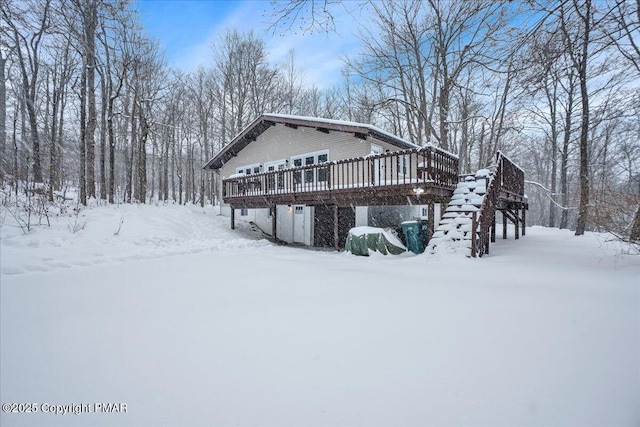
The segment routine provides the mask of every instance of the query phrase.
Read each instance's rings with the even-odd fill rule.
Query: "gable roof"
[[[206,163],[203,169],[218,169],[235,156],[243,149],[268,129],[278,123],[284,124],[295,129],[300,126],[314,128],[325,132],[334,131],[352,133],[357,137],[364,139],[369,136],[396,146],[400,149],[407,149],[418,148],[418,146],[383,130],[371,125],[353,122],[311,117],[277,114],[262,114],[237,135],[214,157]]]

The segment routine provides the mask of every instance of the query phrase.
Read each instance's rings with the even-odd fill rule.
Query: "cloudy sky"
[[[150,36],[160,41],[167,62],[174,67],[187,71],[195,70],[199,65],[211,65],[213,61],[211,46],[224,33],[225,29],[235,29],[242,32],[253,30],[257,36],[265,40],[270,60],[274,64],[284,62],[290,49],[295,49],[295,62],[304,72],[305,83],[323,87],[329,86],[340,81],[342,64],[340,56],[357,50],[359,45],[355,32],[354,20],[359,18],[355,14],[360,12],[355,8],[348,9],[339,7],[333,9],[336,31],[329,33],[302,34],[275,32],[269,29],[272,6],[269,0],[237,1],[209,0],[139,0],[136,4],[146,31]]]

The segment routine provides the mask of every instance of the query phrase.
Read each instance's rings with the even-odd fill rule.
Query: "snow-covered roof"
[[[407,149],[420,148],[418,146],[370,124],[314,117],[279,114],[264,114],[256,119],[237,135],[213,158],[205,164],[204,169],[218,169],[269,128],[279,123],[295,126],[311,127],[328,131],[335,131],[353,133],[362,137],[370,136],[398,147],[400,149]]]

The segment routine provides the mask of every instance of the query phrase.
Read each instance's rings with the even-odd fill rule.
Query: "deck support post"
[[[522,227],[521,225],[522,236],[525,236],[526,232],[525,230],[526,226],[526,210],[523,206],[522,211]]]
[[[428,204],[428,222],[427,220],[429,234],[428,232],[429,240],[434,233],[435,229],[435,210],[434,203],[432,202]]]
[[[471,256],[475,258],[476,256],[477,258],[477,212],[473,212],[472,215],[471,237]]]
[[[502,211],[503,223],[503,239],[507,239],[507,226],[508,218],[505,210]]]
[[[272,224],[272,235],[275,240],[277,240],[277,205],[272,205],[271,210],[272,208],[272,220],[271,218]]]
[[[491,234],[490,241],[493,243],[495,243],[496,239],[496,218],[495,211],[494,213],[491,226]]]
[[[486,238],[485,239],[485,254],[488,255],[490,250],[490,239]],[[490,233],[490,230],[482,230],[482,233],[486,233],[485,236]]]
[[[519,235],[520,230],[519,227],[519,221],[518,208],[516,208],[513,213],[515,229],[515,239],[518,240],[520,236]]]
[[[234,230],[235,228],[235,208],[232,206],[230,206],[231,212],[230,219],[231,225],[231,229]]]
[[[339,210],[338,205],[334,205],[334,247],[336,251],[339,251],[339,220]]]

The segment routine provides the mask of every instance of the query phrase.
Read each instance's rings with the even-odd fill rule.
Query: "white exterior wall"
[[[297,226],[296,221],[302,220],[303,241],[296,242],[311,246],[314,244],[314,210],[313,206],[304,206],[304,212],[301,218],[295,216],[295,205],[290,207],[287,205],[277,205],[277,238],[288,243],[294,243],[294,228]],[[248,209],[248,216],[241,216],[241,209],[236,209],[235,221],[253,222],[265,233],[273,236],[272,223],[272,219],[269,213],[269,209]],[[427,205],[406,206],[406,208],[410,213],[405,220],[410,220],[414,218],[428,219],[427,213],[429,209]],[[368,219],[368,207],[364,206],[357,206],[355,209],[355,226],[365,226],[370,225]],[[439,224],[443,210],[442,205],[436,203],[434,206],[434,226]],[[225,206],[221,208],[221,214],[225,216],[230,216],[230,206]]]
[[[272,219],[270,215],[269,216],[270,210],[268,209],[249,209],[255,211],[255,217],[254,222],[263,232],[267,234],[272,235]]]
[[[252,222],[266,234],[272,235],[272,220],[269,214],[269,209],[249,209],[246,216],[241,215],[241,209],[236,209],[235,216],[235,222]],[[230,217],[230,212],[231,210],[229,205],[221,206],[220,214],[224,216]]]
[[[356,206],[355,209],[355,225],[356,227],[361,226],[367,226],[368,224],[368,214],[367,207],[363,206]]]

